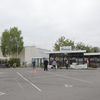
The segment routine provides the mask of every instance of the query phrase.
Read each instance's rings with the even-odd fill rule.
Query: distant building
[[[95,67],[93,68],[97,67],[95,68],[99,67],[100,69],[100,52],[95,52],[97,53],[84,53],[85,60],[86,59],[88,59],[89,63],[89,67]]]
[[[21,63],[24,64],[24,63],[29,66],[33,65],[32,64],[32,61],[35,60],[36,64],[36,66],[40,66],[43,61],[44,58],[47,58],[48,60],[49,56],[46,52],[50,51],[49,50],[38,48],[34,46],[25,46],[20,55],[19,56],[20,60],[21,58]]]
[[[86,69],[87,68],[87,64],[85,63],[84,62],[84,52],[85,54],[86,50],[73,50],[69,49],[71,50],[67,49],[66,51],[65,47],[63,50],[57,51],[47,52],[49,55],[49,61],[51,65],[52,63],[55,59],[57,63],[57,67],[60,68],[66,67],[65,66],[66,59],[68,62],[68,68],[81,69],[81,68]]]
[[[36,64],[36,66],[40,66],[43,61],[44,58],[47,58],[48,60],[49,56],[49,55],[44,52],[48,52],[49,50],[38,48],[34,46],[25,46],[23,50],[22,51],[18,56],[19,57],[21,61],[21,65],[24,66],[32,66],[32,61],[35,60]],[[1,50],[1,47],[0,49],[0,60],[5,59],[7,58],[3,57]]]

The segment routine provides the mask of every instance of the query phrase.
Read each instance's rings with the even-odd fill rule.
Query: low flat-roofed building
[[[39,60],[42,60],[43,63],[43,58],[47,58],[48,59],[49,58],[48,54],[44,53],[50,51],[45,49],[39,48],[38,48],[35,46],[25,46],[22,51],[18,56],[19,57],[21,61],[21,65],[24,66],[32,66],[32,62],[34,58],[36,61],[36,66],[40,66],[40,62],[42,62]],[[0,49],[0,59],[2,60],[10,58],[9,57],[5,57],[2,55],[1,48]]]
[[[33,65],[32,64],[32,61],[35,60],[36,64],[36,66],[40,66],[40,63],[44,62],[43,61],[44,58],[48,58],[47,59],[49,58],[48,54],[44,53],[50,51],[45,49],[34,47],[36,46],[25,46],[23,50],[22,51],[19,56],[21,60],[22,64],[25,63],[29,66]],[[42,62],[41,61],[42,59]]]
[[[76,69],[83,68],[87,68],[87,64],[84,63],[84,53],[87,51],[85,50],[66,50],[62,51],[55,51],[47,52],[49,55],[49,61],[51,65],[54,59],[55,60],[57,61],[57,65],[60,67],[64,67],[65,65],[65,61],[68,60],[69,68],[78,68]]]
[[[85,60],[86,59],[88,59],[89,63],[90,68],[91,67],[95,67],[93,68],[98,67],[100,67],[100,52],[95,52],[97,53],[84,53]]]

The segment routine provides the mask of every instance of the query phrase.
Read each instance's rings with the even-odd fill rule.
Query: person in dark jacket
[[[32,60],[33,72],[34,73],[36,73],[36,67],[35,63],[37,62],[33,61]]]
[[[48,71],[48,60],[46,58],[44,61],[44,71]]]
[[[33,69],[35,69],[35,61],[32,61]]]
[[[65,60],[65,66],[67,70],[68,68],[68,60]]]

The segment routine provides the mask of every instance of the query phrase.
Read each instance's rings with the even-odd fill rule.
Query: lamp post
[[[17,48],[17,59],[18,57],[18,40],[16,44]]]
[[[15,38],[16,42],[16,46],[17,54],[17,59],[18,57],[18,43],[17,38]]]

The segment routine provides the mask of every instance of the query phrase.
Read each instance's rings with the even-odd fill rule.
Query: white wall
[[[26,48],[25,46],[25,62],[27,62],[27,64],[31,64],[33,55],[35,55],[36,49],[35,51],[35,47],[31,46],[27,46]]]
[[[22,66],[25,61],[25,49],[24,47],[22,51],[19,55],[19,57],[21,61],[21,64]]]
[[[37,48],[34,46],[26,46],[25,49],[25,63],[26,61],[28,65],[31,65],[32,63],[32,58],[36,58],[34,57],[39,58],[41,57],[42,58],[49,58],[49,55],[44,52],[46,52],[50,50],[40,49],[42,48]]]

